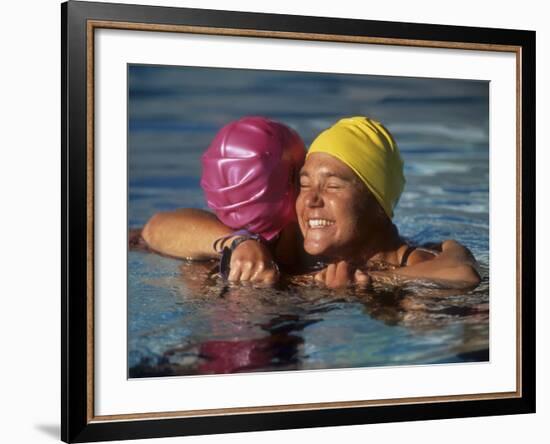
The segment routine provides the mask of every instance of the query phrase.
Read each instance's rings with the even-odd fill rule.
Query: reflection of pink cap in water
[[[295,179],[305,159],[305,146],[296,132],[282,124],[262,117],[246,117],[222,127],[202,157],[203,169],[201,183],[208,205],[224,224],[232,228],[243,228],[258,234],[269,240],[276,236],[289,222],[296,220],[295,205],[297,194]]]

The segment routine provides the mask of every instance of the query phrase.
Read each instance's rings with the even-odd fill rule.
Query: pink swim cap
[[[261,117],[246,117],[222,127],[202,157],[203,169],[201,183],[208,205],[225,225],[235,229],[246,229],[262,236],[267,240],[271,240],[290,222],[296,220],[295,203],[297,196],[296,177],[305,160],[305,146],[298,134],[283,124]]]

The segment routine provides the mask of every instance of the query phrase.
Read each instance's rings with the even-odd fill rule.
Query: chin
[[[312,242],[306,243],[308,242],[304,243],[304,250],[310,255],[317,256],[324,255],[327,249],[317,243]]]
[[[309,255],[314,256],[322,256],[326,259],[335,259],[341,257],[341,255],[336,254],[335,249],[330,246],[312,242],[308,244],[304,242],[304,249]]]

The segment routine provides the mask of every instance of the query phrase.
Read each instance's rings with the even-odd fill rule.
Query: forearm
[[[205,259],[218,257],[212,246],[215,240],[232,232],[232,230],[220,222],[213,214],[203,210],[193,209],[180,209],[175,211],[158,213],[151,218],[143,228],[142,236],[150,248],[160,253],[175,257],[193,259]]]
[[[396,285],[400,285],[410,283],[429,283],[441,288],[450,288],[463,289],[472,288],[478,285],[480,280],[474,269],[467,265],[462,265],[454,267],[430,267],[426,265],[419,264],[412,266],[406,267],[390,271],[375,271],[367,272],[372,281],[377,282]]]
[[[404,283],[414,281],[428,281],[447,288],[469,288],[477,286],[480,281],[477,262],[469,250],[455,241],[446,241],[442,243],[441,253],[437,257],[387,272],[370,272],[369,274],[374,280],[385,281],[392,280],[397,283]]]

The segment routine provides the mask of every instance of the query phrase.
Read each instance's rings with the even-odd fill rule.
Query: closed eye
[[[326,188],[329,189],[338,189],[342,188],[344,184],[338,181],[331,181],[327,183]]]

